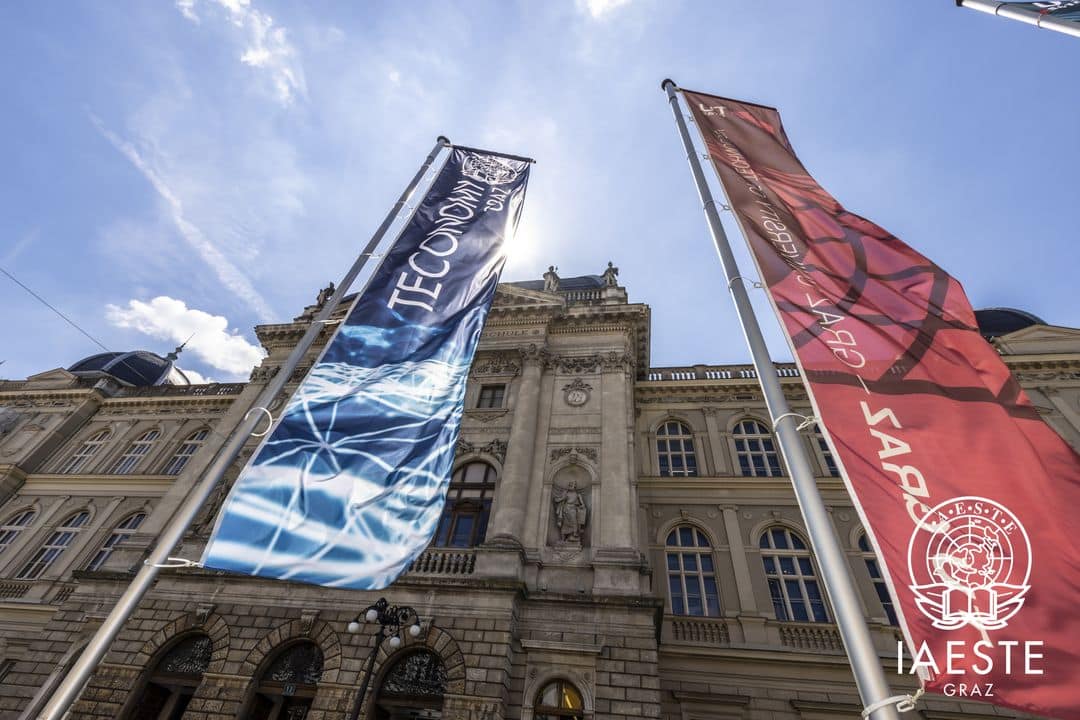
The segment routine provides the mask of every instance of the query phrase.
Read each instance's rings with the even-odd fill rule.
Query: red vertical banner
[[[974,313],[958,281],[875,223],[847,211],[809,175],[792,150],[776,109],[688,91],[683,91],[806,379],[817,416],[841,464],[848,489],[887,572],[909,646],[900,672],[918,672],[928,690],[960,698],[982,700],[1056,718],[1080,718],[1080,611],[1076,610],[1080,595],[1080,458],[1041,418],[1006,366],[978,331]]]

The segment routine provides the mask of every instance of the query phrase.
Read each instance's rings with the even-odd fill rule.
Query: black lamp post
[[[399,633],[407,624],[410,637],[418,637],[421,631],[418,614],[409,606],[391,606],[384,597],[364,609],[364,611],[348,624],[347,629],[350,633],[360,633],[365,623],[378,623],[378,628],[375,637],[375,642],[369,654],[366,671],[360,689],[347,720],[358,720],[364,698],[372,675],[375,658],[383,640],[389,636],[391,648],[396,649],[403,644]]]

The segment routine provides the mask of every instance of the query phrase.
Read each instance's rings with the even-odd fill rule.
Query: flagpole
[[[55,691],[38,720],[61,720],[74,702],[124,623],[153,584],[161,568],[215,487],[263,418],[263,413],[249,412],[228,438],[201,480],[194,488],[159,537],[156,547],[89,643],[76,663]],[[322,308],[317,313],[302,337],[281,367],[260,394],[252,408],[267,408],[276,399],[346,293],[383,239],[386,233],[443,148],[452,147],[447,137],[439,136],[434,147],[384,220]]]
[[[837,625],[851,665],[861,699],[870,720],[898,720],[899,716],[893,703],[905,697],[900,695],[893,699],[881,664],[863,615],[855,587],[844,555],[817,487],[812,466],[783,391],[725,231],[678,101],[676,84],[667,78],[660,86],[666,91],[713,239],[721,262],[773,425],[781,452],[787,465],[794,489],[836,618]]]
[[[1076,37],[1080,37],[1080,22],[1065,20],[1054,16],[1048,13],[1041,13],[1036,9],[1014,5],[996,0],[956,0],[957,5],[982,12],[1012,19],[1043,29],[1052,30]]]

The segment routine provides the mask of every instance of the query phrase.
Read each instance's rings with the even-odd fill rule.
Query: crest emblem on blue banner
[[[503,247],[517,226],[528,178],[529,161],[455,146],[418,208],[288,404],[283,415],[238,478],[221,511],[201,563],[205,566],[244,574],[356,589],[381,589],[393,582],[426,547],[438,524],[448,486],[461,417],[467,376],[505,258]]]

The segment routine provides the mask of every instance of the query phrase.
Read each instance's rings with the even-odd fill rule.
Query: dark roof
[[[126,352],[106,352],[87,357],[73,364],[68,370],[75,374],[106,374],[128,385],[139,387],[145,387],[161,385],[191,385],[190,381],[182,371],[174,366],[171,360],[148,351],[139,350]]]
[[[558,286],[559,291],[578,290],[600,288],[604,286],[603,277],[596,275],[588,275],[568,278],[560,278]],[[524,289],[538,291],[544,291],[545,280],[529,280],[531,281],[510,282],[506,284]]]
[[[989,308],[975,311],[975,317],[981,334],[988,339],[1001,336],[1035,325],[1046,325],[1045,321],[1030,313],[1012,308]]]

